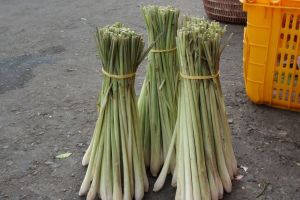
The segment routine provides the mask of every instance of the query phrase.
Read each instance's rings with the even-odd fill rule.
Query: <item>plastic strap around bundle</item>
[[[119,75],[111,74],[105,71],[103,67],[102,69],[102,73],[106,76],[111,78],[120,79],[127,79],[135,76],[137,74],[135,73],[127,74],[123,75]]]
[[[182,74],[184,73],[180,72],[180,76],[185,79],[194,80],[207,80],[216,78],[220,76],[220,70],[218,73],[210,75],[204,76],[197,76]]]

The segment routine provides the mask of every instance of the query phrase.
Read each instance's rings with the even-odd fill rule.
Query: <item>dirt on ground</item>
[[[13,200],[22,199],[68,199],[85,199],[78,197],[78,191],[86,170],[81,164],[81,159],[90,141],[97,116],[96,101],[101,84],[100,63],[96,55],[94,36],[95,26],[101,26],[119,21],[144,34],[146,40],[145,26],[140,11],[140,6],[150,4],[173,5],[181,9],[183,14],[198,16],[205,16],[201,0],[150,1],[84,0],[0,0],[0,194],[0,198]],[[242,64],[242,54],[243,26],[235,25],[228,25],[228,33],[234,32],[230,45],[224,53],[221,62],[221,80],[231,127],[235,152],[240,168],[240,180],[234,181],[232,194],[225,194],[224,200],[256,199],[261,200],[300,200],[300,114],[253,104],[247,98],[244,87]],[[149,192],[145,194],[145,199],[174,199],[175,189],[170,186],[169,179],[162,191],[158,193]],[[145,62],[139,69],[136,91],[138,95],[145,73]],[[54,157],[65,152],[73,153],[69,158],[59,160]],[[155,178],[149,177],[152,187]]]

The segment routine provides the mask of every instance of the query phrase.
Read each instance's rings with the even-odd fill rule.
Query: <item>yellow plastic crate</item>
[[[289,110],[300,111],[300,0],[240,0],[243,4],[243,8],[247,13],[247,26],[244,31],[244,47],[243,51],[244,77],[247,94],[252,101],[259,104],[264,104]]]

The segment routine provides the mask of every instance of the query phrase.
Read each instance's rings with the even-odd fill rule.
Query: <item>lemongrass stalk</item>
[[[156,192],[160,190],[163,186],[167,176],[171,159],[172,154],[175,148],[176,134],[176,132],[175,132],[172,137],[172,139],[170,143],[170,152],[169,150],[166,158],[165,163],[161,171],[159,176],[156,181],[154,185],[153,191]],[[175,170],[173,171],[175,172]],[[173,173],[175,174],[177,173]],[[175,175],[174,177],[176,177]]]
[[[122,199],[121,177],[120,170],[120,159],[119,140],[119,130],[117,114],[118,110],[118,104],[117,106],[116,98],[115,98],[111,101],[113,101],[113,124],[112,129],[114,130],[114,134],[111,134],[112,155],[112,165],[113,171],[112,169],[113,189],[113,199]]]
[[[142,153],[140,154],[139,155],[138,150],[140,149],[138,146],[137,137],[136,137],[130,133],[134,131],[134,129],[133,124],[130,118],[129,121],[129,135],[130,135],[129,139],[131,139],[130,145],[132,145],[130,147],[128,146],[129,151],[133,151],[132,158],[134,160],[132,160],[128,162],[132,162],[133,166],[134,182],[135,192],[135,199],[140,200],[143,198],[144,194],[144,183],[143,179],[142,168],[144,166],[144,162],[143,164],[141,158]],[[127,101],[126,99],[127,107],[127,113],[129,116],[133,116],[131,108],[131,103],[130,96],[127,96]]]
[[[127,144],[126,137],[123,132],[120,133],[121,136],[122,162],[124,174],[123,175],[123,194],[124,199],[128,200],[132,199],[132,194],[133,188],[131,182],[131,175],[129,171],[128,158],[129,151],[128,153],[126,142]],[[126,130],[125,127],[124,123],[120,123],[120,129]],[[123,118],[122,117],[124,114],[121,109],[119,113],[119,118]],[[121,102],[119,100],[119,105],[120,109],[122,107]],[[119,95],[121,95],[120,93]]]
[[[172,180],[171,181],[171,185],[174,187],[178,186],[177,185],[177,168],[175,167],[173,174]]]
[[[144,85],[140,95],[140,96],[144,96],[146,98],[142,101],[139,101],[139,112],[145,114],[145,117],[141,118],[141,124],[144,124],[144,126],[141,126],[141,131],[143,134],[143,139],[142,137],[143,145],[144,161],[146,166],[149,166],[150,164],[150,150],[151,146],[149,141],[150,141],[151,138],[150,133],[151,132],[149,128],[147,127],[150,127],[149,110],[149,106],[145,106],[149,104],[149,82],[145,87]]]
[[[138,134],[140,135],[136,135],[136,139],[138,150],[138,157],[140,160],[141,158],[140,163],[145,163],[144,157],[143,154],[142,138],[142,134]],[[144,191],[147,192],[148,192],[149,188],[149,181],[148,183],[146,168],[142,166],[145,166],[143,165],[142,164],[141,171],[142,169],[142,174],[144,182]],[[135,119],[138,119],[138,111],[136,106],[132,106],[133,110],[132,111],[133,114]],[[141,131],[140,130],[140,124],[136,123],[134,125],[134,130],[137,132]],[[137,99],[132,99],[131,103],[133,104],[131,105],[137,105]]]
[[[219,190],[218,186],[216,182],[219,177],[217,173],[217,169],[215,165],[215,155],[212,149],[213,149],[214,146],[211,141],[212,141],[211,135],[207,120],[208,118],[207,113],[206,106],[201,106],[201,113],[203,113],[204,114],[201,119],[203,130],[203,137],[205,152],[205,159],[206,161],[208,178],[210,187],[211,197],[213,200],[218,199],[219,195]],[[204,94],[203,84],[200,83],[200,93]],[[201,102],[206,103],[205,98],[201,98],[204,95],[200,95],[201,101]]]
[[[216,151],[216,155],[218,170],[220,175],[221,181],[222,179],[223,186],[226,192],[231,192],[232,186],[230,177],[226,164],[223,151],[222,144],[222,139],[220,136],[220,131],[219,133],[220,128],[218,124],[218,121],[217,116],[213,116],[212,120],[213,122],[215,145]],[[212,112],[217,113],[215,108],[215,99],[212,99],[210,103],[211,103],[211,106]],[[210,92],[213,92],[213,89],[211,88]]]
[[[140,162],[141,163],[139,158],[138,155],[137,150],[138,149],[134,148],[133,152],[135,156],[134,156],[133,160],[134,168],[134,180],[136,184],[135,185],[135,199],[137,200],[141,200],[143,198],[144,194],[144,184],[142,172],[142,169],[141,169],[144,165],[143,163],[141,166]],[[136,145],[135,141],[134,143],[134,147]]]
[[[83,164],[88,164],[88,169],[81,187],[79,194],[83,195],[87,193],[87,199],[94,199],[98,193],[102,200],[118,199],[123,199],[127,200],[134,199],[142,199],[145,191],[148,189],[148,182],[144,162],[140,129],[137,124],[139,124],[136,98],[134,87],[134,77],[138,66],[146,56],[149,49],[144,52],[144,43],[141,35],[139,35],[122,25],[118,24],[97,29],[96,38],[99,53],[102,63],[102,69],[104,76],[98,102],[99,113],[92,140],[87,150],[83,159]]]
[[[94,142],[96,143],[98,142],[97,138],[98,140],[99,133],[98,133],[101,128],[100,129],[101,125],[102,127],[103,113],[99,113],[99,116],[101,116],[97,121],[96,127],[93,134],[91,141],[88,148],[85,153],[82,160],[82,164],[83,166],[87,166],[89,163],[90,157],[95,155],[93,154],[96,152],[92,152],[92,146],[95,145]],[[105,107],[106,107],[107,100],[109,91],[112,86],[111,84],[105,84],[108,85],[108,88],[105,88],[106,92],[105,94],[102,94],[102,103],[99,102],[98,106],[99,108],[99,112],[103,112]]]
[[[178,78],[178,70],[175,39],[178,23],[179,11],[176,9],[171,7],[153,6],[143,6],[142,10],[148,34],[148,40],[150,44],[157,39],[153,50],[149,55],[149,64],[147,68],[146,75],[142,88],[138,103],[140,119],[141,119],[141,129],[143,136],[143,141],[145,164],[150,167],[150,170],[153,176],[157,176],[167,156],[168,150],[175,125],[177,111],[176,94],[176,90]],[[171,156],[169,172],[173,172],[175,165],[175,150]]]
[[[86,151],[82,160],[82,166],[87,166],[90,158],[91,150],[92,145],[89,145],[87,150]],[[90,142],[93,143],[93,140]]]
[[[222,196],[223,196],[223,188],[217,169],[215,157],[215,153],[214,149],[215,147],[213,141],[213,137],[211,128],[212,124],[211,124],[209,119],[211,119],[209,106],[208,108],[207,106],[207,102],[210,102],[209,96],[206,91],[207,91],[208,85],[208,81],[201,81],[199,86],[200,92],[200,98],[201,106],[200,104],[201,116],[201,122],[203,130],[203,138],[205,149],[205,153],[207,169],[209,184],[210,184],[211,198],[213,199],[217,199]],[[203,66],[200,70],[202,74],[208,74]],[[204,64],[203,62],[202,65]]]
[[[122,194],[121,175],[121,142],[120,129],[120,125],[118,122],[118,113],[119,109],[117,100],[118,98],[118,93],[116,93],[116,97],[114,98],[113,99],[113,106],[114,112],[113,110],[114,116],[114,130],[115,134],[113,135],[112,135],[114,143],[115,144],[111,144],[115,146],[115,154],[113,154],[113,158],[114,164],[113,162],[114,168],[114,174],[113,172],[114,178],[114,187],[113,192],[114,190],[114,194],[113,198],[116,199],[122,199]],[[117,90],[117,86],[116,86],[112,88],[116,90]]]
[[[178,195],[176,190],[176,193],[177,199],[185,199],[185,194],[186,192],[185,187],[186,189],[185,178],[185,173],[184,156],[184,135],[180,133],[183,132],[185,127],[183,126],[184,114],[183,116],[184,111],[180,108],[181,112],[179,111],[180,114],[179,127],[178,127],[180,132],[179,132],[179,145],[177,149],[179,150],[178,153],[179,154],[176,160],[179,166],[177,188],[178,186]],[[182,107],[184,104],[182,100],[181,101],[182,103],[178,106]]]
[[[214,80],[217,87],[217,90],[215,90],[218,102],[219,107],[220,117],[222,121],[221,125],[222,124],[224,132],[223,136],[224,138],[224,145],[223,145],[226,156],[227,155],[229,156],[225,157],[229,160],[232,169],[233,175],[237,175],[237,161],[236,161],[233,149],[231,131],[228,123],[227,116],[225,110],[224,97],[222,93],[220,80],[218,79]],[[219,64],[220,56],[232,36],[232,33],[228,38],[227,42],[223,46],[222,48],[217,50],[215,54],[216,54],[215,63],[215,70],[218,71],[219,69]],[[216,42],[215,46],[219,46],[220,39],[214,41]]]
[[[191,169],[190,165],[191,165],[190,161],[189,148],[188,140],[189,134],[187,130],[185,128],[183,125],[184,129],[182,133],[184,133],[185,137],[183,137],[183,149],[184,159],[183,157],[184,165],[184,183],[186,188],[185,189],[185,199],[187,200],[191,200],[193,199],[193,195],[192,191],[193,191],[191,175]],[[184,121],[186,124],[185,117],[186,119],[185,111],[183,115]]]
[[[127,159],[128,159],[129,168],[130,180],[131,188],[134,188],[134,184],[133,159],[133,141],[134,139],[132,135],[133,130],[132,121],[131,121],[125,125],[127,125],[127,136],[126,141],[127,139],[126,146],[127,144],[128,155]],[[131,120],[131,116],[127,109],[130,105],[128,101],[128,97],[127,94],[125,94],[123,104],[124,111],[123,116],[127,118],[129,120]],[[132,199],[134,195],[135,194],[135,190],[132,190]],[[125,121],[125,118],[122,120]]]
[[[103,168],[103,172],[101,175],[104,177],[105,185],[102,186],[103,190],[102,194],[103,196],[102,200],[103,199],[112,199],[112,188],[111,171],[111,157],[110,138],[111,134],[105,134],[104,152],[104,156],[102,168]],[[105,125],[106,125],[105,129],[102,131],[106,131],[108,133],[110,133],[110,128],[109,124],[111,120],[111,113],[110,109],[108,109],[106,115],[107,116]]]
[[[95,199],[96,195],[98,191],[100,179],[100,170],[94,170],[94,174],[92,180],[93,180],[91,186],[87,195],[87,199]],[[103,155],[103,148],[100,147],[103,146],[104,142],[103,136],[101,139],[100,137],[100,144],[99,144],[95,160],[96,166],[95,164],[95,169],[99,169],[100,165],[101,166]]]
[[[225,117],[221,117],[224,133],[223,135],[224,139],[224,145],[223,147],[226,155],[228,155],[228,165],[231,165],[232,171],[234,176],[236,176],[238,172],[237,171],[237,162],[234,154],[232,142],[232,138],[231,131],[229,127],[227,117],[226,115],[224,102],[222,93],[220,90],[218,93],[221,97],[222,98],[218,99],[218,102],[220,106],[219,111],[222,114],[219,116],[223,116]],[[219,87],[217,88],[221,88],[220,85],[220,83],[218,83]]]
[[[79,192],[79,196],[82,196],[86,194],[89,190],[90,185],[92,180],[93,172],[93,167],[94,162],[96,159],[92,159],[92,161],[88,167],[88,168],[83,181]],[[99,137],[100,143],[99,141],[99,146],[103,146],[103,135],[101,135],[100,130],[100,126],[102,118],[98,118],[97,122],[96,123],[96,127],[94,133],[96,136],[94,142],[93,140],[93,144],[96,143]],[[94,155],[96,154],[96,148],[94,148],[91,154]],[[103,148],[100,148],[99,152],[98,150],[99,155],[101,155],[103,150]],[[94,158],[94,156],[92,157]]]
[[[190,158],[191,169],[192,183],[193,198],[191,199],[202,199],[201,196],[200,187],[200,183],[199,179],[201,171],[198,171],[198,169],[197,160],[199,164],[199,159],[200,159],[199,155],[197,156],[195,144],[195,140],[197,140],[197,134],[199,130],[199,128],[195,123],[194,125],[195,119],[191,119],[196,116],[192,116],[188,113],[191,113],[194,108],[194,100],[193,98],[189,98],[189,100],[193,100],[188,102],[187,98],[186,100],[185,98],[186,104],[186,113],[187,111],[186,118],[186,123],[188,134],[188,138],[187,136]],[[188,92],[190,88],[192,83],[186,83],[186,89]],[[190,91],[189,94],[191,94]],[[193,133],[197,132],[196,133],[196,134]]]
[[[214,44],[215,41],[211,41],[213,42],[204,42],[203,44],[204,48],[204,52],[207,58],[208,57],[209,57],[208,62],[208,66],[210,73],[214,74],[217,73],[216,66],[215,66],[218,58],[215,58],[218,52],[218,50],[214,48],[216,48],[217,44]],[[224,159],[226,164],[227,169],[223,171],[227,171],[230,177],[230,179],[233,179],[233,172],[231,164],[228,160],[231,159],[231,156],[226,154]],[[220,136],[221,134],[221,126],[223,125],[215,124],[216,130],[220,132],[217,133],[217,136]],[[211,98],[210,102],[215,100],[217,97],[216,95],[212,95]],[[223,150],[224,145],[222,145],[222,143],[217,142],[219,148],[219,143],[222,147]],[[217,87],[215,87],[210,90],[216,91]],[[211,80],[215,82],[214,86],[218,86],[217,85],[215,80]],[[219,117],[223,115],[219,115],[215,117]],[[219,120],[218,120],[214,122],[217,123],[218,123]],[[210,96],[210,93],[209,95],[206,96]],[[211,85],[212,84],[208,85],[211,86]],[[223,178],[224,180],[224,175]]]
[[[202,199],[213,200],[222,199],[224,190],[231,193],[232,185],[231,181],[236,172],[236,162],[233,151],[231,140],[231,135],[226,116],[225,107],[218,75],[220,56],[223,49],[221,46],[221,38],[225,30],[218,23],[206,21],[202,19],[186,17],[183,22],[183,26],[178,32],[176,40],[182,78],[179,84],[178,109],[176,132],[176,174],[172,175],[177,182],[177,189],[175,199]],[[157,183],[161,188],[163,182],[159,179],[165,175],[164,169],[170,165],[167,161],[159,178]],[[169,152],[173,150],[170,147]]]

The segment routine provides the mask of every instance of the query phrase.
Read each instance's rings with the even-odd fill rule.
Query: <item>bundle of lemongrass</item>
[[[186,17],[183,22],[183,26],[179,31],[176,39],[180,65],[180,71],[181,79],[179,85],[178,110],[178,115],[176,127],[165,164],[159,177],[154,187],[154,191],[158,191],[163,186],[168,169],[170,156],[176,145],[176,168],[173,177],[172,185],[177,185],[176,199],[195,200],[203,199],[208,200],[212,199],[215,200],[223,197],[223,190],[230,192],[232,188],[231,181],[237,173],[237,163],[234,155],[231,138],[231,132],[227,120],[222,92],[219,79],[219,66],[220,56],[225,46],[221,46],[221,37],[226,30],[216,22],[209,23],[203,19]]]
[[[102,28],[98,28],[96,34],[96,39],[98,46],[99,55],[102,62],[103,79],[100,100],[99,114],[91,143],[84,156],[82,163],[88,166],[85,177],[80,189],[79,195],[83,195],[87,194],[87,199],[94,199],[97,194],[104,200],[119,199],[143,199],[144,191],[148,191],[148,181],[144,163],[140,130],[138,116],[136,96],[134,88],[135,78],[135,74],[138,66],[147,54],[144,50],[144,43],[142,36],[116,22],[116,24]]]
[[[153,176],[157,176],[165,160],[176,121],[177,109],[176,92],[177,88],[179,67],[178,66],[175,37],[177,32],[178,24],[179,10],[172,7],[152,6],[144,6],[142,10],[147,29],[149,43],[156,42],[148,57],[149,61],[144,82],[142,88],[138,103],[139,113],[141,124],[141,131],[143,135],[144,158],[146,166],[150,166],[150,170]],[[175,151],[171,157],[171,162],[169,171],[173,172],[175,165]]]

